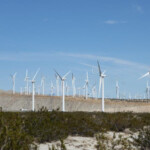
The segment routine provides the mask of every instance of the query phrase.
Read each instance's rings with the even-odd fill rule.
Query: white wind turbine
[[[148,72],[139,78],[139,79],[146,78],[144,77],[150,76],[150,71]],[[149,99],[149,86],[147,82],[147,90],[146,88],[147,92],[146,90],[147,94],[147,98]]]
[[[65,86],[66,92],[66,96],[69,96],[69,87],[67,83],[67,81]]]
[[[116,83],[116,98],[119,99],[119,85],[117,80]]]
[[[25,93],[26,94],[28,95],[29,93],[29,81],[28,70],[26,70],[26,75],[24,80],[26,83],[26,87],[25,90],[26,88]]]
[[[59,77],[62,83],[62,110],[64,113],[65,109],[65,81],[67,76],[70,72],[70,71],[67,73],[62,77],[58,74],[56,70],[54,70],[55,72]]]
[[[149,94],[150,90],[148,89],[150,89],[148,81],[147,80],[147,85],[146,89],[147,99],[149,99]]]
[[[35,79],[37,75],[40,70],[41,69],[38,69],[31,81],[32,85],[32,111],[36,110],[35,109]]]
[[[72,72],[72,85],[73,97],[75,97],[76,93],[75,80],[75,78]]]
[[[87,75],[86,77],[85,84],[85,92],[86,96],[85,94],[86,99],[88,99],[88,85],[89,83],[88,76],[88,71],[86,75]]]
[[[83,96],[86,95],[86,90],[85,89],[86,85],[85,85],[82,87],[83,91]]]
[[[59,77],[56,73],[55,75],[56,79],[56,93],[58,97],[59,95]]]
[[[78,94],[79,98],[81,96],[81,92],[80,94],[81,87],[78,87]]]
[[[106,77],[105,72],[105,70],[102,74],[100,67],[99,61],[97,61],[99,73],[99,97],[100,95],[101,85],[102,87],[102,92],[101,90],[102,94],[102,111],[103,113],[105,109],[104,102],[104,78]]]
[[[96,84],[94,84],[92,88],[92,97],[95,98],[96,98]]]
[[[42,93],[44,97],[45,91],[45,77],[43,76],[41,80]]]
[[[54,94],[54,86],[52,80],[50,85],[51,87],[51,96],[55,95]]]
[[[40,95],[41,86],[39,84],[38,89],[38,95]]]
[[[14,75],[10,75],[12,79],[13,85],[13,94],[15,94],[15,81],[17,73],[12,74]]]

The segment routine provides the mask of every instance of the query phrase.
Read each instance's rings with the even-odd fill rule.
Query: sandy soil
[[[96,150],[97,141],[95,137],[85,137],[73,136],[69,136],[68,138],[64,140],[64,143],[67,149],[68,150]],[[132,141],[131,136],[131,134],[129,133],[122,132],[118,133],[115,133],[115,139],[112,137],[114,136],[114,132],[106,132],[108,133],[103,134],[107,137],[109,142],[113,140],[114,139],[114,140],[118,140],[120,135],[125,139],[125,138],[131,141]],[[39,150],[49,150],[47,149],[52,148],[52,144],[53,145],[59,149],[60,149],[60,141],[54,141],[50,143],[39,144],[38,147]],[[118,149],[120,150],[122,148],[121,145],[117,144],[115,148],[116,150]],[[110,143],[109,143],[107,145],[110,149],[111,145]],[[136,132],[134,136],[137,137],[137,133]],[[133,145],[133,149],[135,148]]]
[[[119,100],[111,99],[113,100],[107,99],[105,99],[105,112],[124,112],[128,111],[133,112],[150,112],[150,102],[148,102],[145,100],[129,100]],[[8,93],[0,93],[0,108],[1,106],[4,111],[19,111],[22,109],[30,111],[32,107],[32,97],[31,95],[25,96],[27,95],[21,95],[17,94],[13,95]],[[86,100],[82,97],[79,98],[79,97],[74,98],[70,97],[66,97],[65,104],[66,111],[90,111],[88,112],[97,111],[101,111],[101,99],[90,99]],[[35,99],[35,109],[38,110],[42,107],[47,107],[47,109],[51,111],[51,110],[59,108],[61,111],[62,105],[62,97],[52,96],[37,96],[36,94]]]

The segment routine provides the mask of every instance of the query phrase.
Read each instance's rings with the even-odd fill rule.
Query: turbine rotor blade
[[[97,60],[98,67],[99,73],[100,77],[102,73],[101,72],[99,61]]]
[[[145,77],[150,75],[150,72],[147,72],[147,73],[140,77],[139,79],[141,79]]]
[[[40,70],[40,67],[35,74],[32,80],[32,81],[35,80],[35,79],[37,75]]]
[[[56,70],[54,68],[55,73],[58,75],[61,80],[62,80],[62,78]]]
[[[66,77],[70,72],[70,71],[66,73],[63,77],[64,80]]]
[[[14,77],[17,75],[17,71],[13,76]]]

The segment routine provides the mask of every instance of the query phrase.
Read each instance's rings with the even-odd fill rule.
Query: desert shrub
[[[33,138],[24,131],[24,126],[23,119],[22,121],[18,114],[15,115],[17,116],[12,118],[15,120],[11,121],[11,126],[5,119],[1,112],[0,123],[0,149],[3,150],[9,150],[7,149],[15,150],[19,149],[20,150],[29,150],[31,146],[32,141],[33,143]],[[32,149],[36,149],[36,145],[32,144]]]
[[[150,127],[148,127],[150,126],[146,127],[140,130],[137,138],[135,137],[133,137],[134,141],[134,145],[139,146],[141,150],[149,150],[150,148]]]
[[[20,146],[26,145],[26,150],[33,142],[41,143],[48,142],[56,140],[65,139],[69,135],[76,136],[74,135],[82,136],[86,136],[93,137],[97,133],[102,133],[105,129],[105,131],[113,131],[117,132],[124,131],[124,129],[128,128],[132,130],[137,131],[141,129],[145,126],[150,126],[150,114],[147,113],[139,114],[128,112],[130,113],[112,113],[90,112],[62,112],[53,110],[52,112],[48,112],[47,108],[42,108],[36,112],[22,112],[18,113],[12,112],[0,112],[0,146],[2,147],[6,143],[10,145],[13,143],[15,145]],[[10,140],[7,140],[7,136],[8,138]]]

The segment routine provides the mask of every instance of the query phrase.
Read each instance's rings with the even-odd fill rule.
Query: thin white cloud
[[[59,54],[64,55],[66,56],[80,58],[85,59],[96,60],[94,61],[99,60],[105,62],[110,62],[115,64],[128,66],[137,68],[142,69],[144,69],[149,70],[150,68],[149,66],[135,62],[130,61],[126,60],[124,60],[112,57],[97,56],[95,55],[81,54],[77,54],[69,53],[71,54],[65,53],[61,53]]]
[[[54,52],[29,52],[11,53],[0,53],[0,61],[25,61],[23,62],[30,61],[49,61],[53,59],[53,60],[62,58],[65,59],[67,59],[64,57],[70,57],[83,59],[88,60],[95,60],[93,61],[99,60],[104,62],[108,62],[119,65],[123,65],[133,67],[135,68],[149,70],[150,68],[149,66],[135,62],[130,61],[116,58],[112,57],[107,57],[94,55],[86,54],[70,53],[56,52],[52,51]]]
[[[123,21],[111,20],[107,20],[103,22],[106,24],[111,24],[109,25],[118,24],[122,24],[127,23],[127,21]]]
[[[143,13],[143,8],[139,5],[134,5],[134,9],[135,8],[137,12],[142,13]]]
[[[119,21],[112,20],[108,20],[103,22],[106,24],[117,24],[118,22]]]

